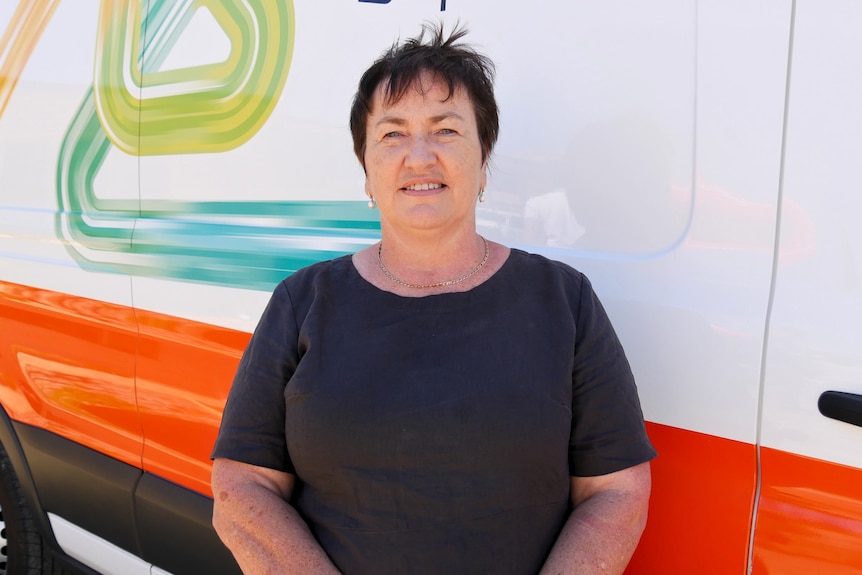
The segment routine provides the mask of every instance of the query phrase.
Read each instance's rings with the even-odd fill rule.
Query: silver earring
[[[369,209],[374,209],[376,206],[376,202],[373,196],[369,196],[369,200],[367,206],[368,204]]]
[[[482,188],[479,193],[478,200],[480,203],[485,201],[485,192],[484,188]]]

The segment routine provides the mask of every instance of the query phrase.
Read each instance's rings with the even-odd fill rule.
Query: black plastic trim
[[[136,495],[136,503],[139,530],[144,560],[175,575],[192,575],[202,573],[210,575],[241,575],[241,571],[231,554],[221,542],[212,526],[213,500],[207,497],[150,474],[145,474],[140,483]]]
[[[6,451],[26,500],[32,511],[33,518],[42,538],[43,552],[52,554],[56,562],[64,566],[67,572],[83,575],[100,575],[64,553],[57,542],[48,518],[42,507],[23,449],[12,421],[9,417],[2,405],[0,405],[0,439]]]
[[[818,401],[818,407],[821,414],[827,417],[858,426],[862,427],[862,395],[845,392],[835,391],[827,391],[822,393]]]
[[[53,513],[129,552],[141,556],[135,528],[133,493],[142,475],[142,471],[49,431],[16,422],[14,426],[22,445],[44,511]]]
[[[78,569],[77,562],[65,557],[54,537],[46,514],[50,512],[174,575],[241,575],[241,571],[230,553],[218,538],[211,524],[213,503],[211,498],[155,476],[44,429],[10,420],[0,406],[0,439],[6,447],[23,488],[30,498],[53,554]]]

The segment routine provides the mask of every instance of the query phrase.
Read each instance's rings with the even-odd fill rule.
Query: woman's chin
[[[453,215],[448,213],[437,206],[426,204],[422,204],[413,207],[405,211],[397,220],[404,225],[411,228],[420,229],[432,229],[446,226],[451,223],[454,219]]]

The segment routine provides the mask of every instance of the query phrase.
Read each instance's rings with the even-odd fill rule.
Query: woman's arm
[[[637,545],[646,524],[648,503],[651,486],[650,466],[646,462],[617,472],[595,477],[571,477],[571,496],[574,507],[543,568],[539,575],[617,575],[623,573]]]
[[[231,551],[245,575],[284,574],[313,575],[341,575],[314,538],[304,521],[289,502],[296,478],[291,474],[218,457],[213,463],[212,486],[214,497],[213,524],[220,538]]]

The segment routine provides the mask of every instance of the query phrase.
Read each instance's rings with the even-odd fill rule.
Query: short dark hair
[[[350,115],[350,128],[354,144],[354,151],[364,169],[364,155],[366,147],[367,120],[377,88],[385,83],[386,102],[390,104],[398,102],[423,73],[430,73],[437,79],[445,81],[449,91],[447,98],[451,97],[457,89],[464,89],[473,104],[482,152],[483,163],[489,157],[498,136],[499,129],[498,108],[494,95],[493,86],[495,70],[493,62],[467,44],[457,42],[469,32],[465,28],[457,24],[451,34],[445,37],[442,23],[436,25],[426,22],[418,36],[392,45],[363,75],[353,102]],[[426,32],[430,37],[426,43]]]

